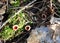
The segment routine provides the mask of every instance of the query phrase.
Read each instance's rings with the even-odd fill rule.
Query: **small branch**
[[[0,29],[4,26],[6,25],[6,22],[7,24],[10,20],[12,18],[19,14],[20,12],[27,8],[30,8],[28,7],[36,1],[37,0],[33,0],[33,1],[21,9],[16,13],[14,13],[16,14],[11,17],[5,22],[3,24]]]
[[[50,0],[50,4],[52,8],[52,0]]]

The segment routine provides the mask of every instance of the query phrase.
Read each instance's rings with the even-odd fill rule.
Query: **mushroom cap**
[[[30,25],[26,25],[25,28],[25,30],[30,31],[31,27]]]
[[[13,30],[17,31],[18,29],[18,25],[14,25],[13,28]]]

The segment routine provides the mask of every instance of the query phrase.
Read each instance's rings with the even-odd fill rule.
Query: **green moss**
[[[24,31],[24,28],[23,28],[25,24],[27,21],[25,21],[29,19],[25,18],[26,17],[28,16],[25,16],[25,14],[21,12],[22,13],[20,13],[11,19],[10,20],[7,25],[5,25],[1,33],[0,34],[1,38],[5,40],[11,39],[20,34],[22,34],[20,33]],[[18,25],[18,27],[19,27],[17,31],[14,31],[13,28],[14,25]]]

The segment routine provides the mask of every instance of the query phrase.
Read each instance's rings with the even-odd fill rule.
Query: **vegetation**
[[[22,8],[24,8],[23,6],[20,6],[22,2],[23,4],[31,0],[15,0],[15,1],[14,0],[10,0],[10,3],[9,3],[11,6],[13,6],[13,8],[10,8],[10,6],[8,6],[9,8],[8,8],[8,13],[9,13],[8,19],[9,19],[8,23],[2,29],[0,33],[0,38],[4,40],[10,40],[22,33],[22,32],[24,32],[25,29],[25,27],[24,27],[28,21],[31,25],[33,21],[32,20],[33,20],[39,24],[40,24],[41,21],[43,23],[42,21],[45,21],[46,22],[45,20],[47,20],[47,18],[51,15],[52,15],[51,11],[52,12],[52,10],[54,10],[53,12],[53,14],[55,14],[56,15],[59,16],[60,13],[60,6],[58,5],[59,3],[55,2],[55,0],[53,0],[53,3],[52,4],[53,4],[53,7],[52,7],[53,9],[50,9],[51,6],[50,5],[51,3],[48,4],[49,1],[47,3],[43,1],[41,1],[37,3],[34,3],[32,4],[33,6],[29,9],[29,14],[30,14],[30,16],[28,16],[28,14],[25,12],[24,11],[28,9],[26,9],[17,14],[16,16],[14,16],[17,12],[19,12],[18,10],[22,9]],[[31,16],[31,18],[34,18],[30,20],[30,18],[29,17]],[[43,13],[43,17],[41,17]],[[13,18],[10,17],[14,16]],[[57,12],[54,11],[57,10]],[[42,10],[40,11],[40,9]],[[44,19],[42,20],[42,18]],[[48,20],[50,20],[49,18]],[[45,19],[46,16],[46,19]],[[40,4],[42,4],[40,5]],[[42,5],[44,5],[42,6]],[[16,8],[16,7],[18,7]],[[46,7],[44,8],[44,7]],[[45,8],[47,8],[45,9]],[[56,8],[58,8],[56,9]],[[47,11],[49,11],[47,12]],[[45,3],[45,4],[44,4]],[[46,4],[46,5],[45,4]],[[48,5],[47,4],[48,4]],[[22,7],[22,8],[21,7]],[[34,14],[34,15],[33,14]],[[32,16],[33,15],[33,16]],[[36,21],[35,21],[36,20]]]

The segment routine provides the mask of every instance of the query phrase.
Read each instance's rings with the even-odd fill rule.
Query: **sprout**
[[[25,30],[30,31],[31,27],[30,25],[26,25],[25,28]]]
[[[13,28],[13,30],[17,31],[18,29],[18,25],[14,25]]]

